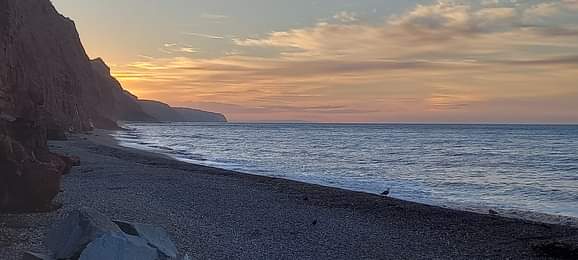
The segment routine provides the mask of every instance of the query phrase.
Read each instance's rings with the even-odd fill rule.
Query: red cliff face
[[[0,49],[4,50],[0,59],[0,74],[2,78],[0,87],[4,101],[0,107],[1,111],[14,117],[41,122],[50,128],[58,128],[77,131],[90,128],[90,121],[89,112],[81,105],[83,97],[92,94],[86,90],[91,88],[83,85],[91,76],[92,71],[72,21],[59,15],[48,0],[0,0],[3,11],[1,20],[4,30],[0,44]]]
[[[49,0],[0,0],[0,209],[12,208],[31,209],[47,207],[58,192],[61,175],[66,173],[70,167],[66,159],[48,151],[46,138],[48,134],[84,131],[93,127],[114,128],[118,119],[125,119],[118,111],[126,112],[127,116],[146,117],[134,100],[130,103],[130,96],[120,95],[125,93],[117,82],[108,73],[104,75],[94,68],[83,48],[73,22],[57,13]]]
[[[65,174],[69,168],[63,158],[48,151],[46,143],[47,128],[51,131],[78,131],[90,128],[89,112],[81,105],[84,93],[83,82],[90,77],[91,70],[87,63],[88,59],[79,41],[73,22],[59,15],[48,0],[0,0],[0,208],[21,209],[40,209],[48,207],[54,196],[58,193],[61,175]]]

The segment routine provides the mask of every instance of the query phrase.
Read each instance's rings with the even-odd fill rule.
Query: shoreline
[[[158,154],[115,145],[113,137],[100,130],[92,134],[72,136],[69,141],[51,142],[51,150],[81,157],[81,166],[75,168],[71,174],[64,177],[62,186],[64,191],[56,200],[65,206],[56,212],[18,215],[0,214],[0,254],[9,259],[18,259],[18,254],[26,250],[42,250],[42,239],[53,221],[81,205],[92,207],[114,218],[160,225],[169,230],[182,253],[190,253],[194,259],[225,259],[234,256],[243,259],[297,258],[302,259],[328,258],[345,259],[359,258],[374,259],[461,259],[484,258],[543,259],[532,249],[533,245],[554,240],[561,240],[578,245],[578,229],[567,226],[555,225],[455,210],[369,194],[272,177],[259,176],[181,162]]]
[[[510,218],[535,222],[542,223],[568,226],[578,228],[578,217],[558,214],[538,212],[529,210],[510,208],[503,208],[487,206],[482,204],[459,204],[454,202],[438,203],[439,204],[420,201],[414,201],[402,198],[396,198],[403,201],[421,204],[453,210],[462,211],[487,215],[491,215],[490,211],[494,211],[498,212],[500,216]],[[205,165],[201,163],[188,161],[169,154],[166,154],[161,151],[153,151],[141,149],[137,147],[125,146],[113,136],[113,133],[118,131],[104,130],[97,130],[93,132],[99,136],[90,135],[90,140],[99,144],[121,149],[127,149],[142,153],[174,160],[184,163],[234,172],[240,174],[277,178],[326,187],[341,189],[348,191],[365,193],[372,195],[379,195],[379,194],[358,189],[350,189],[324,183],[318,183],[292,178],[271,176],[264,174],[259,174],[231,169],[223,168],[217,166]],[[390,197],[395,198],[395,195]]]

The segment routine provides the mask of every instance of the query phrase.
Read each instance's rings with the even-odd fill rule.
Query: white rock
[[[149,246],[145,240],[138,237],[132,236],[126,234],[112,233],[104,235],[90,243],[82,253],[79,260],[158,260],[158,254],[156,249]]]
[[[163,228],[152,225],[134,223],[130,223],[121,221],[114,221],[121,229],[121,230],[130,235],[137,236],[147,241],[149,245],[157,249],[165,256],[171,258],[176,258],[178,253],[176,246],[172,240],[171,240],[170,236]]]
[[[55,225],[49,233],[46,243],[48,247],[55,255],[56,259],[66,259],[76,257],[80,254],[89,243],[103,235],[111,232],[122,233],[119,227],[113,223],[110,219],[93,209],[87,208],[82,208],[72,212],[69,216],[62,220],[59,224]]]

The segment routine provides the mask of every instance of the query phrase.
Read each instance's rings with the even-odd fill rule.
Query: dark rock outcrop
[[[186,108],[174,108],[164,103],[158,101],[146,100],[138,100],[141,106],[145,112],[153,117],[157,120],[163,122],[228,122],[225,116],[221,114],[217,113],[204,111],[196,109]]]

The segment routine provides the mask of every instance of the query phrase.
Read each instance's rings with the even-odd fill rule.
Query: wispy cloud
[[[140,54],[138,55],[137,56],[137,57],[148,60],[154,60],[155,58],[151,56]]]
[[[191,47],[182,47],[178,49],[180,52],[191,53],[197,53],[200,51],[196,49]]]
[[[227,39],[223,36],[214,35],[208,34],[199,33],[189,32],[184,32],[181,34],[185,35],[198,37],[212,39],[218,40]]]
[[[470,5],[441,2],[427,6],[419,5],[413,10],[405,14],[393,17],[381,25],[347,24],[335,24],[321,23],[314,27],[297,29],[281,32],[273,32],[268,37],[257,39],[236,39],[235,43],[241,46],[254,46],[280,48],[284,55],[296,57],[329,56],[337,57],[350,56],[399,58],[403,56],[428,57],[435,55],[446,57],[460,53],[464,56],[478,56],[493,53],[497,55],[512,50],[516,53],[520,53],[519,44],[532,44],[538,47],[549,47],[559,45],[561,39],[542,37],[546,34],[573,33],[576,29],[577,24],[527,24],[522,14],[528,10],[532,10],[536,6],[528,6],[524,8],[498,7],[474,8]],[[523,54],[533,55],[529,51]]]
[[[192,54],[197,53],[200,51],[199,50],[190,45],[173,43],[165,43],[162,48],[159,49],[160,52],[166,54],[173,54],[183,53]]]
[[[355,22],[359,20],[359,19],[356,13],[352,12],[345,11],[341,11],[334,15],[333,18],[339,21],[344,22]]]
[[[234,39],[235,49],[241,49],[233,55],[210,59],[200,59],[177,54],[169,58],[159,58],[118,68],[118,76],[141,95],[165,99],[179,105],[201,104],[217,110],[226,108],[233,118],[239,120],[302,118],[317,121],[410,121],[431,120],[448,121],[469,119],[483,121],[495,114],[494,105],[513,111],[533,100],[537,106],[527,106],[524,112],[527,119],[533,119],[532,115],[556,114],[565,120],[578,120],[578,116],[560,112],[571,107],[578,110],[578,101],[573,105],[568,100],[578,100],[576,88],[578,61],[578,26],[573,19],[559,19],[565,16],[575,16],[578,11],[576,1],[565,0],[548,2],[547,6],[527,2],[497,1],[491,0],[474,5],[464,1],[440,1],[430,5],[419,5],[408,12],[386,18],[380,25],[361,22],[353,15],[345,13],[335,17],[338,21],[321,23],[310,26],[271,33],[263,37]],[[253,50],[267,49],[277,54],[264,57],[247,54]],[[225,39],[220,36],[188,33],[192,36],[214,39]],[[558,105],[551,100],[566,100]],[[176,49],[180,46],[164,46]]]
[[[199,16],[204,19],[215,20],[224,20],[229,18],[229,16],[220,14],[204,13]]]
[[[561,11],[562,6],[559,4],[555,2],[551,2],[547,3],[541,3],[533,6],[527,9],[524,14],[531,19],[531,18],[540,17],[546,17],[554,15]]]

